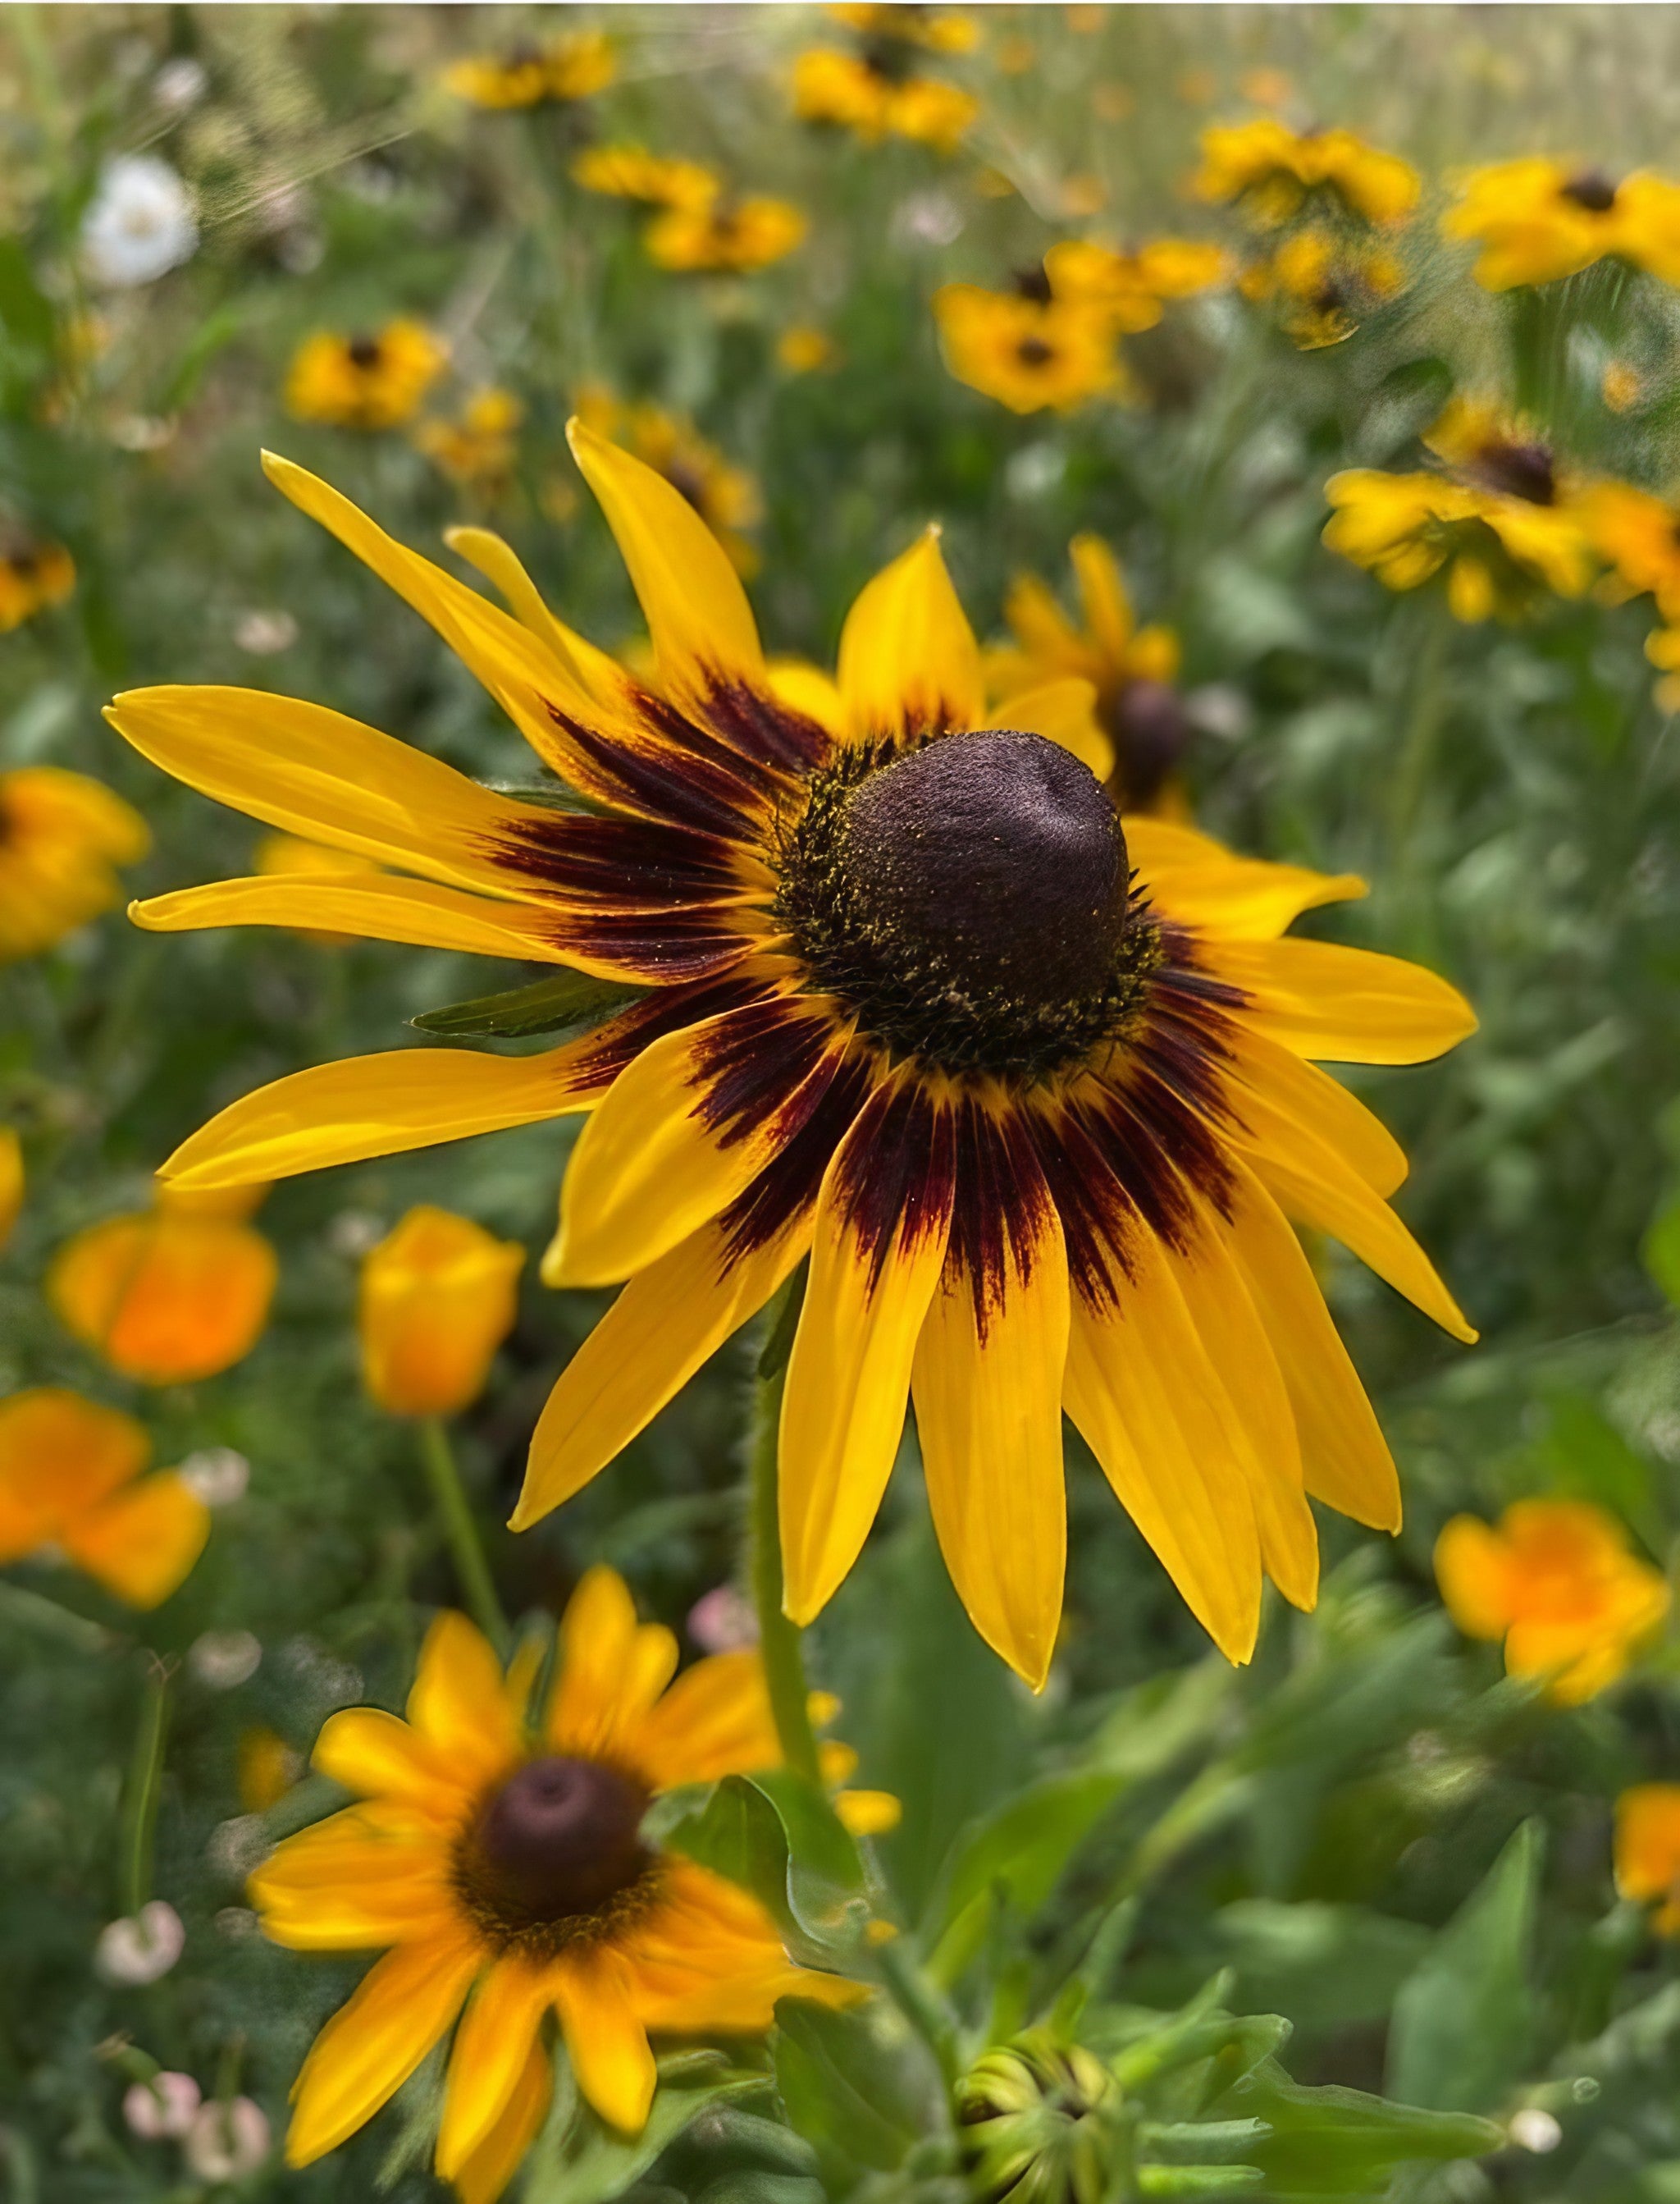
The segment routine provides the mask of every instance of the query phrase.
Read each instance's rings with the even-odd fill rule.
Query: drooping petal
[[[98,1504],[91,1513],[64,1523],[59,1536],[72,1560],[125,1602],[143,1610],[157,1606],[184,1580],[204,1548],[210,1532],[210,1514],[200,1499],[171,1471],[145,1478]]]
[[[985,698],[979,647],[944,563],[937,528],[932,528],[866,586],[848,613],[840,641],[837,672],[850,734],[855,738],[902,732],[948,733],[984,724]]]
[[[1062,1228],[1032,1154],[995,1158],[1015,1166],[1001,1205],[999,1177],[991,1171],[965,1171],[967,1144],[959,1129],[956,1211],[949,1253],[916,1348],[913,1383],[921,1455],[935,1529],[953,1582],[979,1633],[1036,1692],[1048,1675],[1061,1614],[1067,1551],[1061,1411],[1069,1318],[1067,1260]],[[969,1205],[1001,1206],[1003,1214],[973,1219],[972,1232],[958,1237]],[[994,1146],[1007,1149],[1007,1125]]]
[[[466,2006],[452,2052],[435,2155],[436,2171],[444,2180],[454,2179],[474,2153],[484,2144],[506,2113],[527,2071],[543,2016],[554,2000],[555,1970],[510,1954],[498,1961],[482,1977]]]
[[[1114,744],[1097,722],[1095,711],[1096,690],[1091,681],[1071,676],[1014,694],[994,708],[991,716],[1001,726],[1043,736],[1070,751],[1085,765],[1098,780],[1106,781],[1115,768]]]
[[[540,2040],[534,2041],[524,2067],[510,2095],[501,2118],[457,2170],[453,2178],[462,2204],[497,2204],[543,2124],[552,2097],[553,2077],[551,2056]]]
[[[1242,988],[1247,997],[1246,1021],[1305,1058],[1347,1063],[1408,1064],[1430,1060],[1458,1044],[1477,1028],[1475,1013],[1456,987],[1423,967],[1371,951],[1313,940],[1283,939],[1271,942],[1222,942],[1213,945],[1208,961],[1218,975]]]
[[[767,1245],[733,1257],[719,1225],[710,1222],[631,1279],[558,1379],[533,1434],[524,1489],[509,1527],[524,1531],[580,1489],[660,1412],[708,1358],[771,1298],[803,1253],[807,1237],[796,1229]]]
[[[501,1662],[481,1631],[463,1614],[447,1610],[435,1618],[427,1632],[406,1706],[406,1718],[414,1733],[455,1770],[464,1784],[489,1780],[512,1763],[518,1750],[518,1732],[507,1705]]]
[[[626,1968],[613,1952],[601,1949],[586,1958],[568,1960],[560,1970],[557,1997],[565,2044],[579,2091],[605,2121],[627,2133],[639,2133],[645,2124],[656,2083],[656,2071],[645,2027],[635,2008]]]
[[[452,1937],[399,1946],[377,1962],[354,1994],[318,2035],[293,2087],[294,2109],[285,2148],[288,2165],[306,2166],[334,2148],[375,2115],[411,2076],[454,2020],[482,1958],[476,1939],[463,1928]]]
[[[954,1144],[949,1106],[926,1095],[913,1078],[902,1075],[878,1089],[855,1121],[824,1179],[815,1223],[810,1278],[788,1371],[780,1425],[781,1538],[786,1613],[803,1626],[819,1611],[851,1567],[875,1516],[900,1441],[916,1342],[944,1261],[953,1200]]]

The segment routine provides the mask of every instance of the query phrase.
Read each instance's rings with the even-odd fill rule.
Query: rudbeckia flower
[[[1135,252],[1123,252],[1090,240],[1064,240],[1048,248],[1043,263],[1051,296],[1110,310],[1116,330],[1134,334],[1155,326],[1162,317],[1162,301],[1189,297],[1226,281],[1231,271],[1231,258],[1220,247],[1192,240],[1164,238],[1145,244]]]
[[[60,544],[38,540],[13,529],[0,532],[0,633],[9,632],[43,608],[65,601],[75,587],[75,568],[69,552]]]
[[[1663,1573],[1634,1555],[1620,1523],[1590,1502],[1533,1499],[1508,1507],[1495,1528],[1469,1514],[1454,1517],[1445,1526],[1435,1545],[1435,1565],[1441,1596],[1455,1623],[1470,1637],[1503,1641],[1506,1671],[1513,1676],[1548,1676],[1550,1696],[1563,1704],[1578,1704],[1602,1692],[1624,1672],[1636,1651],[1659,1628],[1671,1601]]]
[[[793,77],[793,109],[799,120],[849,129],[867,144],[891,135],[926,144],[947,155],[955,150],[979,113],[979,104],[971,93],[947,80],[913,73],[908,51],[875,41],[864,51],[854,54],[827,48],[811,49],[796,57]]]
[[[669,206],[703,206],[722,191],[722,181],[716,172],[699,163],[675,157],[658,156],[635,144],[617,143],[588,148],[575,157],[570,171],[573,180],[583,188],[601,195],[623,198],[644,204]]]
[[[398,317],[376,332],[346,335],[329,331],[316,332],[304,341],[294,356],[287,381],[284,403],[294,418],[368,431],[399,427],[411,419],[447,360],[447,349],[422,324]]]
[[[104,785],[85,776],[55,767],[31,767],[0,773],[0,963],[44,951],[121,899],[121,886],[115,868],[139,861],[151,847],[150,833],[139,815]]]
[[[144,1610],[157,1606],[184,1580],[204,1548],[209,1532],[209,1511],[175,1471],[143,1475],[151,1451],[145,1429],[129,1416],[92,1402],[66,1389],[37,1388],[0,1400],[0,1564],[54,1549],[127,1604]]]
[[[1310,226],[1284,239],[1267,258],[1245,270],[1240,286],[1245,296],[1257,303],[1276,302],[1281,327],[1300,350],[1322,349],[1346,341],[1371,314],[1399,295],[1405,287],[1405,273],[1398,258],[1383,246],[1340,236]]]
[[[526,958],[643,991],[591,1031],[536,1056],[406,1050],[305,1069],[222,1112],[164,1167],[181,1187],[228,1187],[586,1111],[544,1279],[626,1289],[563,1375],[538,1427],[516,1524],[524,1528],[586,1484],[810,1255],[781,1420],[781,1520],[788,1614],[808,1622],[846,1575],[868,1532],[896,1452],[912,1383],[934,1520],[955,1579],[980,1631],[1035,1683],[1045,1675],[1062,1599],[1062,1403],[1217,1642],[1241,1659],[1255,1640],[1263,1572],[1310,1604],[1317,1560],[1308,1493],[1383,1528],[1399,1520],[1394,1468],[1285,1212],[1334,1236],[1461,1340],[1475,1335],[1387,1201],[1406,1166],[1388,1133],[1315,1061],[1418,1062],[1455,1043],[1475,1022],[1457,992],[1425,970],[1349,947],[1279,938],[1300,910],[1359,892],[1357,880],[1239,859],[1188,828],[1121,819],[1090,769],[1052,741],[987,720],[978,648],[930,530],[864,590],[839,645],[843,738],[776,698],[740,581],[686,499],[631,457],[575,424],[572,447],[617,536],[648,623],[658,672],[650,690],[553,617],[506,546],[480,535],[473,555],[515,607],[516,619],[392,539],[322,482],[273,458],[270,478],[383,574],[454,645],[553,771],[603,810],[571,814],[480,787],[438,761],[318,705],[234,689],[159,688],[118,698],[109,716],[138,749],[193,786],[278,825],[359,849],[420,878],[334,884],[231,881],[153,899],[134,914],[155,930],[273,921]]]
[[[1624,1899],[1637,1903],[1659,1902],[1651,1924],[1658,1934],[1666,1937],[1680,1936],[1680,1784],[1657,1783],[1634,1786],[1619,1794],[1615,1806],[1614,1869],[1617,1892]]]
[[[670,206],[652,219],[643,234],[644,250],[657,266],[677,272],[722,271],[748,272],[768,266],[785,257],[802,241],[808,229],[808,219],[798,207],[776,198],[753,197],[736,201],[713,200],[699,204]]]
[[[1680,507],[1668,500],[1622,482],[1594,485],[1579,500],[1579,510],[1594,543],[1612,570],[1618,598],[1650,593],[1664,621],[1680,621]]]
[[[1680,186],[1651,174],[1636,174],[1618,182],[1587,163],[1530,157],[1477,169],[1458,181],[1459,202],[1441,217],[1441,231],[1449,239],[1472,242],[1482,247],[1472,272],[1480,285],[1494,291],[1556,281],[1606,258],[1618,258],[1671,283],[1680,283]]]
[[[678,491],[724,546],[737,572],[750,578],[758,566],[758,552],[744,534],[762,519],[763,504],[758,484],[751,474],[731,462],[719,448],[701,435],[691,419],[648,401],[624,404],[601,385],[587,385],[576,393],[577,413],[595,434],[623,445]]]
[[[523,401],[506,389],[490,386],[470,394],[454,419],[423,421],[414,430],[414,443],[453,482],[488,496],[506,488],[513,468],[518,447],[518,432],[525,417]]]
[[[774,1765],[778,1755],[760,1663],[752,1652],[703,1658],[673,1682],[678,1647],[668,1629],[638,1625],[628,1591],[612,1570],[597,1567],[581,1583],[560,1625],[559,1669],[545,1702],[531,1704],[535,1662],[519,1656],[507,1674],[465,1617],[445,1613],[428,1633],[405,1720],[368,1708],[334,1715],[316,1744],[313,1763],[360,1801],[281,1844],[250,1880],[269,1939],[305,1952],[389,1949],[316,2039],[298,2078],[285,2154],[294,2167],[311,2164],[366,2124],[453,2028],[436,2166],[470,2204],[490,2204],[512,2177],[545,2116],[551,2090],[547,2026],[557,2019],[579,2092],[601,2117],[624,2131],[644,2126],[656,2083],[649,2034],[763,2033],[784,1995],[849,2002],[857,1986],[794,1964],[760,1904],[739,1887],[643,1837],[641,1825],[651,1799],[677,1786]]]
[[[45,1297],[68,1329],[121,1373],[151,1385],[199,1382],[231,1366],[251,1351],[266,1324],[279,1269],[272,1245],[245,1220],[267,1191],[259,1185],[198,1194],[160,1185],[151,1210],[105,1219],[77,1233],[56,1254],[47,1276]]]
[[[1396,156],[1373,147],[1344,127],[1297,133],[1273,116],[1265,116],[1239,124],[1210,126],[1201,137],[1202,163],[1190,187],[1204,201],[1237,203],[1260,227],[1273,228],[1292,220],[1315,202],[1325,203],[1330,210],[1370,224],[1386,225],[1401,221],[1413,210],[1421,193],[1420,178],[1411,164]]]
[[[1049,408],[1068,412],[1098,395],[1120,394],[1125,380],[1115,352],[1115,305],[1018,292],[998,293],[966,283],[947,284],[934,293],[933,304],[947,367],[953,376],[1022,415]]]
[[[541,45],[518,47],[502,54],[464,57],[448,65],[441,78],[446,90],[481,107],[500,110],[531,107],[545,102],[576,102],[607,89],[618,73],[612,39],[600,31],[586,31],[562,36]]]
[[[869,39],[884,39],[936,52],[959,54],[973,50],[980,39],[979,27],[972,16],[958,11],[938,9],[923,5],[904,4],[897,0],[832,0],[825,11],[835,20]]]
[[[1174,773],[1191,731],[1174,684],[1180,662],[1178,638],[1162,625],[1137,626],[1119,564],[1106,542],[1087,533],[1069,544],[1083,622],[1076,626],[1044,584],[1033,575],[1019,575],[1010,587],[1003,609],[1018,648],[988,654],[988,680],[1006,719],[1014,696],[1050,682],[1077,678],[1092,684],[1097,723],[1113,748],[1112,775],[1123,810],[1159,810],[1173,793]]]
[[[253,853],[254,869],[258,874],[276,878],[364,878],[379,874],[380,868],[370,860],[349,850],[325,846],[291,834],[274,833],[261,837]],[[346,946],[346,936],[308,929],[299,929],[304,937],[320,948],[335,949]]]
[[[498,1240],[476,1223],[433,1206],[417,1206],[368,1253],[360,1273],[358,1318],[364,1383],[372,1398],[389,1413],[405,1416],[452,1416],[471,1404],[483,1389],[494,1356],[516,1320],[518,1278],[526,1256],[523,1246]]]

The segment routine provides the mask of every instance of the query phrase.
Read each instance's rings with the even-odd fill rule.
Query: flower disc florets
[[[1160,952],[1153,924],[1130,900],[1126,842],[1115,807],[1087,767],[1062,747],[1031,733],[989,731],[938,738],[907,751],[859,745],[813,779],[808,806],[784,848],[778,909],[816,986],[836,995],[857,1016],[861,1033],[892,1052],[955,1072],[1044,1077],[1122,1028]]]
[[[488,1795],[460,1844],[456,1867],[462,1893],[482,1926],[504,1945],[558,1946],[589,1936],[618,1917],[653,1865],[653,1855],[640,1840],[640,1824],[649,1801],[647,1790],[618,1770],[594,1760],[552,1755],[525,1764]]]

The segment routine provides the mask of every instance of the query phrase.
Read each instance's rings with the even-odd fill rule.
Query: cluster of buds
[[[986,2201],[1010,2197],[1017,2204],[1098,2204],[1109,2194],[1126,2125],[1121,2090],[1113,2076],[1094,2054],[1077,2044],[1060,2044],[1049,2030],[1039,2029],[982,2055],[958,2085],[956,2103],[963,2157],[976,2195]]]

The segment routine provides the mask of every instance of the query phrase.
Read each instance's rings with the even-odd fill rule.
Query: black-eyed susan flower
[[[286,381],[286,407],[294,418],[367,431],[387,430],[410,422],[447,363],[447,348],[422,323],[399,317],[376,332],[350,335],[320,330],[305,340],[294,356]]]
[[[904,3],[904,0],[832,0],[825,11],[834,19],[867,39],[887,41],[929,51],[951,55],[972,52],[980,42],[979,27],[973,16],[958,10]]]
[[[1510,421],[1487,402],[1454,400],[1424,439],[1449,471],[1393,474],[1369,469],[1345,470],[1326,483],[1326,496],[1334,510],[1322,534],[1326,545],[1373,572],[1392,590],[1410,590],[1445,571],[1449,610],[1463,623],[1520,617],[1548,591],[1567,598],[1583,595],[1594,572],[1594,552],[1575,486],[1562,479],[1552,448],[1525,424]]]
[[[1233,203],[1263,228],[1278,227],[1316,206],[1375,226],[1399,222],[1413,212],[1422,190],[1418,174],[1406,160],[1369,145],[1345,127],[1297,132],[1271,116],[1239,123],[1211,126],[1200,137],[1201,163],[1190,185],[1196,196],[1212,203]]]
[[[979,110],[977,99],[962,87],[915,69],[913,47],[878,39],[856,53],[818,47],[802,53],[796,61],[792,81],[794,113],[807,122],[849,129],[867,144],[893,136],[926,144],[948,155],[962,141]]]
[[[1257,303],[1274,304],[1285,334],[1302,350],[1322,349],[1346,341],[1375,312],[1399,295],[1405,287],[1405,271],[1399,258],[1382,243],[1307,226],[1282,239],[1272,252],[1245,270],[1239,285],[1244,295]]]
[[[1680,1784],[1654,1783],[1633,1786],[1623,1792],[1616,1801],[1613,1852],[1615,1881],[1618,1896],[1630,1902],[1657,1905],[1651,1925],[1659,1936],[1680,1937]]]
[[[603,809],[571,814],[479,787],[436,760],[322,707],[263,693],[167,687],[117,699],[110,718],[141,752],[206,794],[419,875],[360,884],[225,882],[152,899],[134,915],[155,930],[281,921],[562,965],[642,992],[588,1033],[535,1056],[405,1050],[309,1068],[234,1105],[190,1140],[165,1168],[185,1188],[231,1186],[585,1111],[545,1280],[626,1289],[563,1375],[535,1434],[520,1528],[578,1491],[810,1256],[779,1430],[786,1611],[808,1622],[849,1571],[881,1500],[913,1389],[934,1520],[955,1579],[981,1632],[1035,1683],[1045,1676],[1062,1604],[1063,1404],[1209,1630],[1238,1659],[1253,1645],[1263,1573],[1303,1604],[1314,1599],[1317,1549],[1306,1494],[1384,1528],[1399,1520],[1394,1467],[1285,1212],[1339,1239],[1459,1339],[1475,1336],[1387,1201],[1406,1170],[1399,1147],[1316,1061],[1419,1062],[1471,1030],[1464,999],[1433,974],[1367,951],[1280,937],[1300,910],[1359,892],[1358,881],[1239,859],[1187,827],[1121,819],[1091,771],[1061,745],[988,716],[979,652],[930,531],[865,589],[845,624],[837,661],[843,735],[777,699],[739,578],[688,501],[654,472],[577,424],[572,446],[625,554],[656,654],[651,689],[554,619],[507,548],[480,531],[470,554],[514,606],[513,618],[393,540],[316,478],[271,458],[270,477],[393,584],[462,655],[554,772]]]
[[[947,368],[955,377],[1021,415],[1049,408],[1068,412],[1099,396],[1120,394],[1126,382],[1115,348],[1115,309],[1111,300],[1097,304],[1029,292],[998,293],[965,282],[944,285],[934,293],[933,305]]]
[[[594,96],[612,85],[618,71],[612,40],[600,30],[566,33],[540,44],[520,45],[501,53],[464,56],[447,65],[441,80],[446,89],[455,96],[479,106],[497,110],[527,108],[550,102],[572,103]]]
[[[716,171],[699,163],[683,158],[656,155],[637,144],[616,142],[587,148],[575,157],[571,167],[571,178],[583,188],[600,195],[625,198],[645,204],[672,207],[703,205],[722,192],[722,180]]]
[[[1635,1654],[1659,1628],[1671,1601],[1664,1574],[1631,1552],[1626,1532],[1612,1516],[1588,1502],[1529,1499],[1511,1505],[1494,1527],[1470,1515],[1456,1515],[1444,1527],[1435,1545],[1435,1567],[1441,1596],[1453,1620],[1468,1636],[1503,1642],[1506,1671],[1513,1676],[1548,1678],[1548,1694],[1561,1703],[1576,1704],[1597,1695],[1624,1673]]]
[[[445,1613],[428,1633],[405,1720],[368,1708],[334,1715],[315,1745],[314,1766],[355,1794],[359,1802],[281,1845],[251,1879],[251,1894],[272,1940],[302,1951],[387,1951],[317,2038],[299,2075],[285,2154],[293,2166],[313,2163],[369,2121],[453,2029],[435,2164],[471,2204],[489,2204],[510,2179],[544,2118],[550,2095],[549,2029],[557,2023],[579,2092],[604,2119],[629,2132],[644,2126],[656,2083],[649,2034],[763,2033],[781,1996],[849,2000],[856,1986],[796,1965],[757,1900],[730,1882],[647,1840],[641,1827],[651,1799],[676,1786],[774,1765],[778,1757],[759,1658],[750,1651],[703,1658],[675,1680],[677,1641],[662,1626],[638,1624],[628,1590],[613,1571],[597,1567],[580,1584],[560,1626],[559,1670],[546,1699],[532,1703],[533,1662],[519,1657],[507,1674],[465,1617]]]
[[[1190,730],[1174,685],[1180,661],[1179,640],[1170,629],[1156,625],[1138,626],[1118,562],[1109,547],[1095,535],[1077,536],[1069,546],[1082,618],[1076,626],[1049,588],[1034,575],[1018,575],[1006,598],[1005,614],[1016,646],[988,653],[988,681],[1001,715],[1009,719],[1012,697],[1072,677],[1091,684],[1097,720],[1112,749],[1111,775],[1121,806],[1127,811],[1158,809],[1169,798]]]
[[[622,402],[603,386],[591,383],[575,394],[577,415],[595,434],[622,444],[677,490],[725,548],[737,572],[750,577],[757,569],[758,553],[745,532],[757,526],[764,513],[761,493],[752,474],[731,463],[718,447],[702,435],[689,418],[648,401]]]
[[[644,249],[656,265],[675,272],[751,272],[780,261],[802,241],[810,226],[804,212],[788,200],[759,195],[736,199],[719,197],[700,204],[669,205],[652,218],[643,234]]]
[[[839,355],[833,338],[821,328],[811,323],[793,323],[785,328],[778,337],[775,348],[778,364],[788,374],[798,376],[818,372],[834,364]]]
[[[65,601],[75,586],[75,567],[70,554],[62,545],[33,537],[15,528],[0,531],[0,633],[9,632],[44,608]]]
[[[120,900],[122,891],[115,868],[138,862],[151,848],[151,836],[140,815],[102,783],[59,767],[31,767],[0,773],[0,963],[42,952]]]
[[[1611,570],[1615,594],[1621,598],[1651,594],[1661,619],[1667,622],[1680,621],[1680,505],[1624,483],[1608,482],[1594,484],[1582,494],[1577,506],[1594,546]]]
[[[144,1427],[133,1419],[65,1389],[40,1387],[16,1393],[0,1401],[0,1564],[44,1553],[58,1553],[128,1605],[146,1609],[159,1604],[185,1579],[205,1544],[210,1520],[206,1508],[174,1470],[145,1474],[151,1448]]]
[[[1231,258],[1221,246],[1192,240],[1164,237],[1146,242],[1134,251],[1125,251],[1090,240],[1064,240],[1051,246],[1044,255],[1044,273],[1054,298],[1110,308],[1116,330],[1131,334],[1153,327],[1161,318],[1163,301],[1190,297],[1227,281],[1233,270]]]
[[[513,393],[495,386],[470,393],[454,418],[423,420],[414,430],[414,443],[452,480],[485,496],[493,496],[506,487],[516,461],[518,431],[524,419],[524,405]]]
[[[1672,283],[1680,282],[1680,185],[1645,172],[1616,181],[1587,163],[1529,157],[1476,169],[1458,181],[1458,201],[1441,218],[1442,234],[1480,247],[1472,273],[1483,287],[1496,291],[1553,281],[1612,257]]]
[[[483,1389],[494,1356],[516,1320],[518,1279],[526,1255],[523,1246],[501,1241],[473,1221],[430,1204],[412,1208],[364,1259],[360,1274],[358,1321],[364,1383],[371,1397],[390,1414],[447,1418],[470,1406]]]
[[[160,1184],[150,1210],[104,1219],[78,1233],[56,1253],[48,1273],[45,1296],[65,1327],[121,1374],[151,1385],[196,1383],[228,1369],[251,1351],[266,1324],[279,1269],[272,1244],[247,1221],[266,1191],[260,1184],[200,1194]]]

